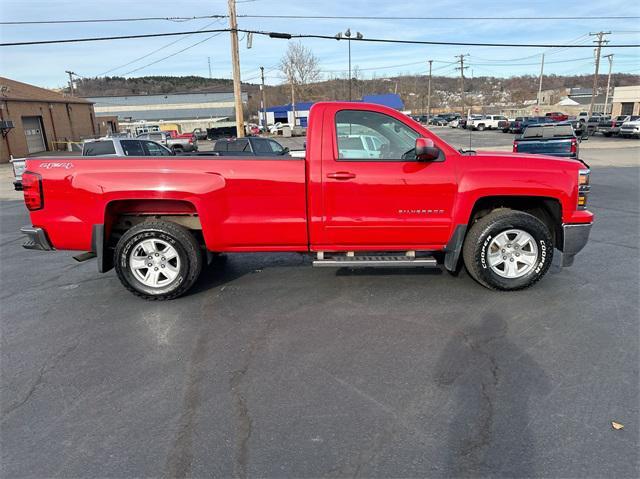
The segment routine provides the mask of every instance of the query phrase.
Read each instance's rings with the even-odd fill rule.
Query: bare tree
[[[305,96],[309,93],[309,85],[319,81],[321,77],[318,60],[313,53],[300,42],[290,42],[287,50],[280,63],[280,69],[290,84],[292,89],[292,95],[295,95],[297,89],[300,95]]]

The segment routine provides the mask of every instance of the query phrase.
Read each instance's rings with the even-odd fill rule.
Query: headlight
[[[587,200],[590,189],[590,169],[580,169],[578,177],[578,194],[577,209],[586,209]]]

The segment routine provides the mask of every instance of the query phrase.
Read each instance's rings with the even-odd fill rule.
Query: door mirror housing
[[[435,161],[439,158],[440,154],[440,150],[434,144],[433,140],[426,138],[417,138],[415,145],[415,153],[417,161]]]

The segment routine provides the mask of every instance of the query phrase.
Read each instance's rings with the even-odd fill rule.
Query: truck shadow
[[[452,477],[533,477],[541,472],[536,468],[535,441],[529,427],[530,423],[529,406],[531,402],[547,395],[550,390],[549,380],[544,370],[525,352],[509,340],[507,322],[495,313],[487,313],[480,321],[454,333],[444,349],[436,365],[433,380],[437,388],[450,391],[448,437],[443,449],[447,472]]]

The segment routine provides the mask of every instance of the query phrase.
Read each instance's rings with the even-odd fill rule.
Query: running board
[[[347,267],[351,268],[364,267],[400,268],[413,267],[426,267],[430,268],[437,267],[437,262],[435,258],[429,256],[421,257],[398,255],[374,255],[350,256],[345,256],[326,257],[317,259],[313,261],[313,267]]]

